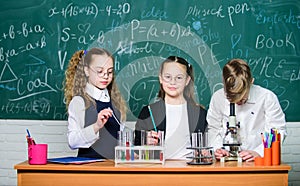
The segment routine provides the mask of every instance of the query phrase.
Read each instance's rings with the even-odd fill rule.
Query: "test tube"
[[[159,139],[159,145],[160,147],[164,148],[164,131],[158,131]],[[163,161],[163,155],[164,157],[163,151],[162,149],[160,152],[160,161]]]
[[[145,143],[146,138],[146,134],[145,130],[141,130],[141,137],[140,142],[141,140],[141,146],[143,146],[147,143]]]
[[[192,133],[192,142],[191,147],[198,147],[197,140],[197,133]]]
[[[125,143],[126,145],[124,146],[128,147],[126,148],[126,158],[127,161],[130,160],[130,156],[129,149],[127,149],[128,148],[130,147],[130,143],[129,138],[130,138],[129,133],[127,130],[125,133]]]
[[[123,136],[122,131],[118,131],[118,146],[122,146],[123,143],[122,142]]]
[[[202,155],[202,151],[201,153],[202,149],[201,149],[203,146],[203,138],[201,130],[200,132],[199,130],[197,134],[198,140],[199,148],[197,152],[199,158],[197,158],[197,162],[201,162],[202,161],[202,157],[201,159]]]
[[[123,146],[123,132],[122,131],[118,131],[118,146],[121,146],[119,147]],[[117,153],[117,159],[122,159],[122,156],[123,150],[119,150]]]
[[[141,146],[145,147],[146,143],[145,144],[146,140],[146,134],[145,130],[141,130],[141,137],[140,142],[141,140]],[[143,150],[141,150],[141,155],[140,155],[142,160],[146,159],[145,158],[145,151]]]
[[[197,134],[198,145],[199,147],[203,147],[203,137],[201,132],[199,131]]]
[[[164,131],[158,131],[159,141],[158,145],[159,143],[159,146],[163,147],[164,145]]]
[[[151,145],[152,136],[152,132],[151,131],[147,131],[146,134],[146,143],[147,145]]]
[[[150,141],[148,140],[150,140],[152,135],[151,132],[152,131],[147,131],[146,134],[146,141],[147,145],[146,148],[149,148],[147,147],[150,143]],[[150,159],[150,156],[149,158],[150,154],[149,150],[145,150],[145,159],[148,160]]]
[[[192,133],[192,142],[191,147],[195,149],[192,151],[193,158],[194,157],[198,156],[197,155],[198,142],[198,138],[197,133]]]
[[[203,140],[202,147],[207,147],[208,145],[208,132],[204,132],[203,135]]]
[[[134,145],[133,142],[134,136],[133,131],[130,131],[130,141],[131,155],[131,161],[134,161],[134,147],[133,149]]]

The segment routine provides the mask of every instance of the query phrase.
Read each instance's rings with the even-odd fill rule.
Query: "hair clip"
[[[191,66],[191,64],[189,62],[188,65],[189,69]]]
[[[84,55],[85,55],[89,52],[87,50],[84,50]]]

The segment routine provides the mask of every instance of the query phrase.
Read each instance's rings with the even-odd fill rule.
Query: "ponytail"
[[[68,108],[70,102],[74,95],[74,90],[73,92],[74,85],[75,75],[78,65],[80,61],[83,61],[84,51],[82,50],[78,50],[80,51],[75,52],[71,58],[69,62],[68,66],[65,72],[64,90],[64,94],[67,108]]]

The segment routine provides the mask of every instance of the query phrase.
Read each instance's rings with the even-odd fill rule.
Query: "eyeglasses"
[[[113,73],[113,69],[109,69],[105,72],[103,69],[95,70],[93,68],[89,67],[89,69],[90,69],[95,73],[96,73],[97,76],[101,78],[105,76],[106,74],[110,79],[112,77],[114,72]]]
[[[178,75],[174,77],[173,77],[169,74],[164,74],[162,77],[162,78],[165,82],[170,83],[174,78],[175,82],[180,83],[182,83],[186,78],[186,76],[182,75]]]

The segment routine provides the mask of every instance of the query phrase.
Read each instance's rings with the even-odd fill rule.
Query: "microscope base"
[[[220,162],[231,161],[235,161],[242,162],[243,161],[241,157],[222,157],[220,160]]]

